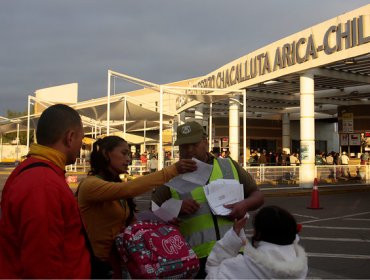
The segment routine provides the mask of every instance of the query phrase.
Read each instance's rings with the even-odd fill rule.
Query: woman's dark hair
[[[124,143],[128,143],[122,138],[117,136],[109,136],[99,139],[93,144],[93,148],[90,159],[90,164],[91,170],[89,171],[89,175],[98,175],[102,176],[104,180],[111,181],[117,181],[118,176],[110,171],[109,166],[110,160],[108,156],[108,152],[110,152],[116,147]]]
[[[93,149],[90,158],[90,165],[91,169],[88,174],[101,176],[103,180],[114,182],[121,182],[119,174],[115,174],[111,172],[109,168],[110,160],[108,156],[108,152],[110,152],[117,146],[127,142],[123,138],[116,136],[107,136],[97,140],[93,145]],[[136,211],[136,205],[133,198],[126,198],[130,211],[129,216],[126,221],[126,225],[130,224]]]
[[[252,241],[264,241],[280,245],[288,245],[292,244],[296,237],[297,231],[297,224],[295,219],[292,214],[285,210],[277,206],[266,206],[257,212],[254,218],[253,224],[255,232],[253,238],[252,236]]]

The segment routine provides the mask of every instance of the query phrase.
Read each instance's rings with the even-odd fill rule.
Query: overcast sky
[[[0,115],[6,115],[6,110],[23,111],[27,106],[27,96],[42,88],[75,82],[79,83],[79,101],[105,96],[107,85],[107,73],[109,69],[161,84],[204,75],[235,59],[277,40],[341,14],[368,4],[370,0],[191,0],[39,0],[0,0],[0,101]],[[123,92],[129,84],[117,82],[117,91]]]

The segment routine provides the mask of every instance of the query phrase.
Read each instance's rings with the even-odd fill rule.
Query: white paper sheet
[[[180,176],[177,176],[170,181],[165,184],[165,185],[174,189],[178,192],[181,193],[191,192],[194,188],[199,187],[199,185],[185,180]]]
[[[171,198],[163,203],[160,208],[153,200],[152,203],[152,210],[154,215],[155,215],[164,221],[167,222],[177,217],[180,211],[182,203],[182,201]]]
[[[244,194],[243,185],[237,181],[232,179],[219,179],[212,182],[204,187],[206,197],[209,205],[213,213],[217,215],[227,215],[232,211],[222,205],[235,203],[240,201],[244,199]]]
[[[212,165],[203,162],[195,158],[191,158],[196,162],[197,168],[198,169],[192,172],[181,174],[180,176],[183,180],[191,182],[198,185],[198,186],[202,186],[206,184],[207,183],[212,171],[213,167]]]
[[[171,187],[180,193],[190,192],[195,188],[199,186],[203,186],[207,183],[212,171],[213,166],[205,163],[194,158],[191,158],[196,162],[197,166],[197,170],[193,172],[182,174],[174,178],[164,185]]]

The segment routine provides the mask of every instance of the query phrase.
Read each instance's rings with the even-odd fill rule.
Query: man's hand
[[[197,168],[196,163],[194,160],[188,159],[181,159],[175,163],[176,168],[179,174],[190,172],[192,172],[196,170]]]
[[[180,226],[180,222],[181,222],[178,218],[174,217],[174,218],[168,221],[167,222],[172,225],[178,227]]]
[[[231,209],[231,213],[227,216],[232,220],[236,220],[235,219],[239,220],[242,219],[247,212],[247,208],[245,206],[245,201],[241,201],[236,203],[230,204],[225,204],[224,207],[228,209]]]
[[[195,213],[198,209],[199,209],[200,205],[199,203],[192,199],[184,199],[182,202],[181,208],[180,210],[180,214],[187,214],[187,215]]]

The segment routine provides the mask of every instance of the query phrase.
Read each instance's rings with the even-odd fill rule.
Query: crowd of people
[[[264,149],[259,149],[259,148],[255,150],[253,149],[250,150],[250,157],[247,161],[250,166],[267,165],[271,165],[271,166],[275,165],[280,166],[299,165],[300,163],[299,157],[298,153],[294,153],[290,154],[285,152],[286,151],[280,152],[268,151]]]
[[[248,160],[248,164],[252,166],[264,165],[268,165],[275,166],[273,165],[282,166],[293,166],[300,165],[300,157],[299,153],[293,153],[289,154],[284,151],[282,152],[276,153],[272,151],[268,152],[263,148],[261,153],[259,149],[255,150],[251,149],[250,157]],[[346,151],[343,151],[342,154],[333,151],[329,153],[321,152],[317,152],[315,156],[315,165],[348,165],[350,160],[350,159]],[[361,154],[360,159],[361,165],[369,164],[370,160],[369,152],[365,152]]]
[[[130,160],[129,165],[140,165],[145,167],[145,172],[147,173],[148,172],[152,173],[158,170],[158,153],[154,150],[149,151],[151,152],[146,152],[146,151],[141,154],[138,152],[131,152]],[[173,163],[172,159],[171,152],[167,151],[164,154],[164,160],[165,166],[171,165]],[[135,168],[132,169],[133,173],[137,172],[136,171]]]
[[[179,218],[173,220],[198,257],[201,265],[197,278],[305,278],[307,274],[307,256],[303,248],[297,244],[299,228],[293,216],[282,208],[275,206],[263,207],[264,198],[250,174],[229,157],[216,157],[208,152],[208,139],[203,127],[195,122],[188,122],[178,127],[176,143],[179,147],[180,155],[179,161],[159,171],[127,181],[121,179],[121,173],[127,173],[130,160],[129,144],[119,136],[107,136],[94,143],[88,176],[81,181],[74,195],[65,180],[65,166],[74,162],[81,148],[82,139],[84,135],[81,119],[75,110],[65,105],[58,104],[45,109],[39,120],[36,133],[38,144],[32,144],[27,159],[17,166],[6,181],[2,195],[0,218],[0,278],[67,278],[122,278],[123,271],[114,241],[117,234],[136,221],[136,208],[134,197],[153,190],[152,199],[159,205],[170,199],[182,200]],[[185,194],[163,184],[182,173],[195,171],[198,167],[192,158],[210,164],[212,169],[208,182],[220,179],[234,179],[244,186],[244,197],[241,201],[223,206],[231,211],[227,216],[215,216],[207,203],[203,185],[193,184]],[[259,209],[253,220],[254,235],[248,240],[243,229],[247,221],[248,212]],[[245,255],[236,255],[241,247]]]

